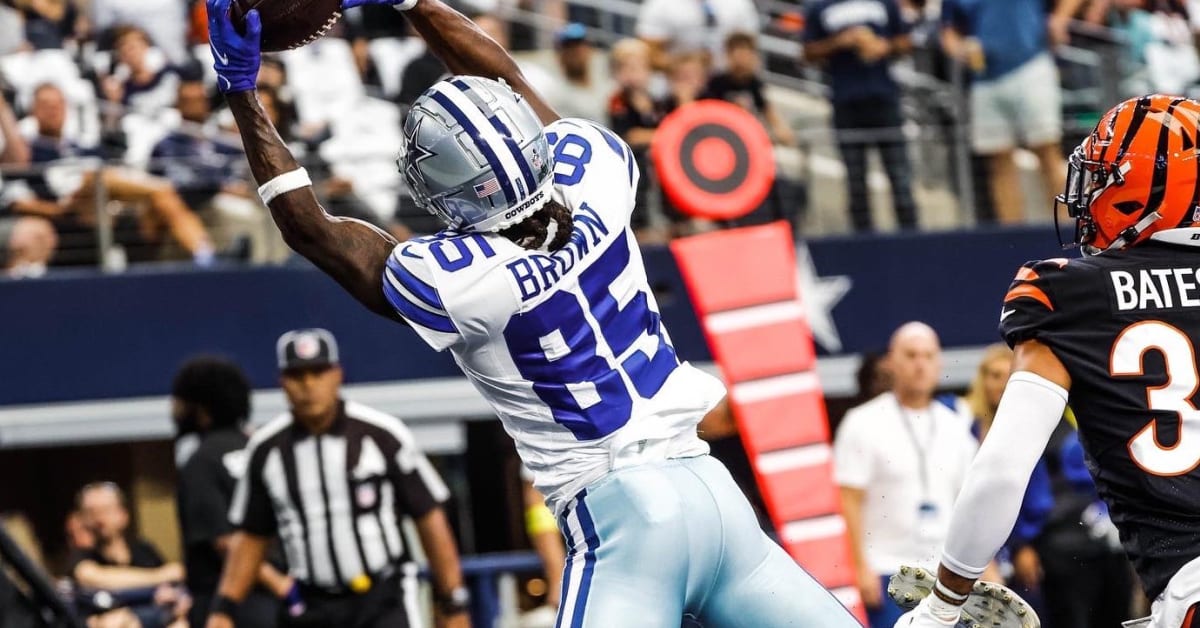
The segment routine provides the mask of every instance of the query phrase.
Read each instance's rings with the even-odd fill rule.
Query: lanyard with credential
[[[923,502],[927,502],[931,499],[927,463],[927,449],[931,447],[936,437],[936,422],[931,411],[928,418],[930,424],[929,433],[926,444],[922,445],[917,436],[916,430],[906,409],[897,401],[897,408],[907,433],[915,451],[918,462]]]

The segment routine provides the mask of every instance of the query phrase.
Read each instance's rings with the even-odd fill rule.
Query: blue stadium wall
[[[256,388],[277,386],[273,344],[280,333],[297,327],[320,326],[332,330],[340,340],[349,383],[392,381],[458,375],[451,357],[429,350],[412,332],[367,312],[318,271],[305,265],[264,268],[232,268],[203,271],[171,269],[139,270],[117,275],[63,272],[43,280],[0,282],[0,405],[104,399],[166,394],[177,365],[196,353],[223,353],[244,365]],[[1045,227],[1015,229],[824,239],[806,242],[818,278],[847,277],[849,290],[828,310],[841,343],[840,354],[882,349],[892,328],[907,320],[924,320],[940,331],[945,347],[974,347],[994,342],[1000,299],[1019,264],[1031,259],[1061,256],[1052,229]],[[672,257],[664,247],[645,250],[646,264],[667,325],[683,358],[707,362],[709,355]],[[753,250],[730,253],[753,256]]]

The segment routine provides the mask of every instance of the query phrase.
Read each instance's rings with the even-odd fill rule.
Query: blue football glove
[[[210,45],[214,59],[214,66],[218,79],[218,88],[224,95],[255,89],[261,58],[260,42],[261,36],[261,22],[258,10],[250,10],[245,17],[245,34],[238,33],[230,15],[231,0],[206,0]]]

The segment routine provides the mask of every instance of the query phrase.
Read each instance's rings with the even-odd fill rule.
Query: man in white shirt
[[[845,519],[850,533],[859,577],[859,588],[872,628],[891,628],[903,611],[883,594],[889,577],[898,565],[935,565],[944,541],[953,504],[977,445],[969,430],[969,419],[933,399],[941,373],[941,348],[936,332],[924,323],[910,322],[895,330],[886,357],[894,378],[892,389],[849,411],[837,431],[835,442],[835,477],[841,491]]]
[[[654,64],[657,69],[665,69],[671,55],[702,50],[707,51],[712,57],[712,67],[721,70],[724,66],[724,43],[729,34],[736,32],[759,33],[760,17],[752,0],[646,0],[642,5],[636,24],[636,35],[654,48]]]

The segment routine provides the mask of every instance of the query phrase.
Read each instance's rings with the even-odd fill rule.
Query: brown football
[[[326,33],[341,17],[340,0],[233,0],[231,7],[231,16],[235,25],[240,29],[244,29],[244,15],[254,8],[259,12],[262,26],[261,50],[265,52],[275,52],[299,47],[312,42]]]

